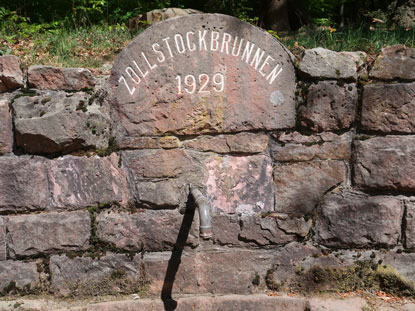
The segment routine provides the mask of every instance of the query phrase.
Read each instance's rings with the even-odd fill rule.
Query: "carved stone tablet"
[[[124,137],[139,136],[162,136],[167,134],[190,135],[205,133],[228,133],[253,130],[273,130],[293,127],[295,123],[295,77],[291,54],[277,39],[263,30],[232,17],[218,14],[196,14],[171,19],[155,25],[138,35],[121,53],[114,65],[110,79],[110,94],[116,117],[115,131],[118,141],[122,141]]]

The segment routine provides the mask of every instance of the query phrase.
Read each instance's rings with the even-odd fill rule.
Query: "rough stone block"
[[[363,52],[336,52],[322,48],[315,48],[306,50],[302,60],[299,66],[299,70],[303,73],[314,78],[340,79],[355,80],[357,79],[359,66],[363,65],[367,55]]]
[[[61,251],[75,251],[86,250],[89,246],[90,230],[90,214],[86,211],[79,211],[75,212],[51,213],[30,215],[14,216],[9,216],[7,223],[7,244],[11,258],[23,256],[30,256],[44,254],[48,254]]]
[[[6,231],[5,218],[1,217],[0,218],[0,261],[2,261],[6,260],[7,255],[6,242]]]
[[[149,289],[150,294],[160,295],[164,281],[166,286],[172,286],[172,290],[174,294],[203,294],[207,293],[212,294],[248,294],[258,291],[257,287],[253,285],[253,279],[259,279],[260,286],[264,286],[264,278],[267,270],[271,267],[272,261],[272,253],[265,251],[232,250],[232,251],[219,249],[212,252],[184,252],[181,257],[181,263],[179,264],[179,254],[171,253],[146,253],[144,256],[144,262],[146,274],[150,282]],[[166,271],[171,269],[178,263],[178,268],[173,285],[170,277],[165,282]]]
[[[51,287],[52,292],[60,296],[67,296],[71,295],[78,296],[85,296],[89,297],[103,295],[126,294],[137,293],[144,284],[140,283],[141,273],[140,268],[141,256],[137,255],[131,258],[124,254],[119,254],[109,253],[99,259],[95,259],[88,257],[76,257],[72,259],[64,255],[50,257]]]
[[[316,161],[305,163],[279,164],[275,166],[274,171],[275,193],[276,211],[280,213],[285,213],[289,215],[303,216],[312,214],[316,205],[321,199],[326,192],[337,185],[341,184],[346,179],[346,167],[344,163],[339,161],[330,161]]]
[[[0,93],[10,91],[23,87],[23,73],[20,67],[21,66],[21,62],[19,58],[13,55],[6,55],[4,56],[0,56]]]
[[[40,276],[38,272],[36,263],[32,262],[28,262],[14,261],[9,260],[7,261],[0,261],[0,292],[9,290],[13,294],[26,293],[30,293],[31,290],[37,290],[40,286]]]
[[[192,140],[185,141],[183,144],[186,148],[207,152],[210,151],[217,153],[260,153],[264,152],[267,148],[268,144],[268,136],[262,133],[238,133],[240,134],[230,135],[208,136],[202,136]]]
[[[277,142],[271,145],[271,154],[274,160],[280,162],[292,162],[318,160],[349,160],[351,155],[351,145],[352,137],[351,133],[347,133],[340,135],[332,133],[323,133],[309,136],[303,135],[297,132],[291,133],[282,133],[275,138]]]
[[[30,87],[38,89],[78,91],[84,89],[92,89],[95,85],[95,81],[93,75],[88,69],[82,68],[60,68],[48,66],[41,66],[38,65],[29,67],[28,72],[28,83]]]
[[[48,173],[54,209],[69,207],[88,207],[86,206],[102,203],[108,203],[120,205],[127,205],[131,200],[127,179],[127,173],[122,169],[118,167],[119,156],[113,153],[111,156],[103,158],[95,157],[83,157],[67,156],[51,161],[48,169]]]
[[[147,31],[143,31],[128,47],[124,49],[114,64],[110,78],[110,91],[115,117],[119,118],[119,126],[114,133],[118,141],[123,141],[122,137],[132,137],[173,134],[178,135],[193,135],[219,133],[238,133],[244,131],[275,130],[294,127],[296,122],[295,101],[295,74],[291,53],[270,35],[253,26],[229,16],[193,14],[167,20],[155,25]],[[185,33],[189,33],[189,45],[185,44],[183,50],[174,48],[175,40],[187,40]],[[158,57],[153,48],[159,46],[163,57]],[[204,46],[205,38],[208,43],[206,47],[192,49],[200,43]],[[218,36],[220,48],[215,47],[215,35]],[[205,25],[206,31],[195,31]],[[194,82],[190,87],[186,86],[186,82]],[[171,44],[171,55],[166,44]],[[170,43],[160,37],[169,38]]]
[[[213,238],[215,243],[220,245],[235,246],[239,246],[245,243],[239,239],[239,235],[241,231],[240,221],[238,216],[234,215],[233,216],[223,215],[213,215],[212,218],[212,222]]]
[[[178,149],[172,150],[150,150],[128,151],[123,152],[123,159],[126,165],[134,174],[143,178],[173,178],[178,176],[193,168],[193,161],[185,151]]]
[[[100,213],[97,217],[97,235],[100,240],[109,243],[117,248],[129,251],[156,251],[171,250],[175,246],[184,218],[184,216],[177,212],[168,210],[158,211],[147,210],[142,212],[132,214],[125,212],[108,212]],[[189,228],[189,235],[185,244],[194,247],[198,245],[198,223],[195,219],[191,228]],[[192,224],[187,222],[186,227]]]
[[[256,155],[254,156],[239,157],[227,156],[213,156],[208,158],[205,163],[206,178],[207,196],[213,210],[228,213],[247,214],[251,214],[262,211],[272,211],[274,203],[273,199],[272,172],[271,159],[263,155]]]
[[[307,101],[306,106],[301,106],[299,110],[299,115],[302,125],[309,128],[314,131],[320,132],[346,129],[350,127],[354,121],[358,102],[358,96],[356,84],[345,84],[342,86],[337,85],[337,81],[321,81],[316,84],[310,86]]]
[[[28,153],[42,154],[69,153],[78,150],[106,148],[108,145],[108,141],[110,133],[110,124],[109,107],[93,100],[91,96],[84,92],[74,93],[70,93],[50,91],[42,91],[30,96],[22,96],[15,99],[13,103],[16,144]]]
[[[312,221],[311,217],[297,217],[285,214],[275,213],[274,217],[276,217],[278,227],[283,231],[288,234],[295,234],[303,238],[307,236],[313,225],[313,221]]]
[[[378,84],[368,85],[364,86],[362,113],[361,123],[364,130],[372,131],[376,131],[384,133],[398,132],[403,133],[411,133],[415,132],[415,83],[400,83],[398,84]]]
[[[11,153],[13,149],[13,141],[12,120],[11,114],[9,111],[9,105],[11,102],[10,96],[6,95],[0,95],[0,155],[4,154]]]
[[[0,211],[5,212],[10,212],[34,210],[39,210],[44,209],[48,206],[50,201],[49,194],[45,160],[41,158],[21,156],[22,157],[4,156],[0,158]]]
[[[372,69],[369,74],[369,77],[372,78],[386,80],[402,79],[403,80],[415,80],[415,49],[408,48],[403,45],[394,45],[382,49],[380,54],[375,61]]]
[[[354,140],[356,159],[353,180],[357,187],[368,190],[390,190],[415,191],[415,166],[413,165],[415,161],[415,136],[389,136],[385,137],[376,137],[364,140]]]
[[[166,136],[162,137],[125,137],[119,142],[117,141],[118,148],[122,150],[127,149],[167,149],[180,148],[182,144],[178,138],[173,136]]]
[[[242,229],[240,235],[241,239],[247,243],[255,246],[262,247],[281,244],[285,244],[294,240],[296,236],[287,234],[279,228],[276,217],[263,217],[260,215],[256,216],[247,216],[241,218],[241,227]]]
[[[405,233],[406,237],[406,242],[405,246],[408,248],[414,249],[415,247],[415,199],[413,198],[411,199],[406,201],[406,229]]]
[[[319,215],[317,227],[318,241],[325,246],[345,248],[350,247],[392,247],[398,244],[401,237],[401,228],[403,212],[403,203],[399,198],[384,196],[368,196],[364,194],[352,193],[332,193],[324,198],[319,211]]]
[[[145,150],[123,151],[122,156],[123,164],[129,172],[130,186],[134,193],[136,203],[147,208],[174,208],[178,206],[184,207],[188,199],[188,185],[191,184],[199,186],[203,186],[203,169],[198,155],[194,156],[191,151],[186,151],[181,149],[161,150]]]

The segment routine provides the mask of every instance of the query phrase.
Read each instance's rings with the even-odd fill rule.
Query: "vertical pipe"
[[[200,236],[204,239],[208,239],[212,238],[212,228],[211,221],[210,208],[207,199],[203,195],[200,190],[190,185],[190,192],[192,195],[199,210],[200,222]]]

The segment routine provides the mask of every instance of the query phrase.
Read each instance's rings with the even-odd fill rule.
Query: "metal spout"
[[[200,237],[207,240],[211,238],[212,238],[212,230],[210,210],[209,204],[207,198],[203,195],[199,189],[190,185],[190,192],[194,199],[197,207],[198,207],[199,211],[200,225]]]

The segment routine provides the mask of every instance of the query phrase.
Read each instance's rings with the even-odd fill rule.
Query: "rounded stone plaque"
[[[114,64],[110,79],[110,98],[115,111],[116,124],[115,131],[117,138],[121,140],[126,137],[176,135],[190,135],[206,133],[228,133],[255,130],[273,130],[293,127],[295,123],[295,77],[291,54],[278,40],[265,31],[233,17],[219,14],[196,14],[169,19],[153,26],[138,35],[122,52]]]

